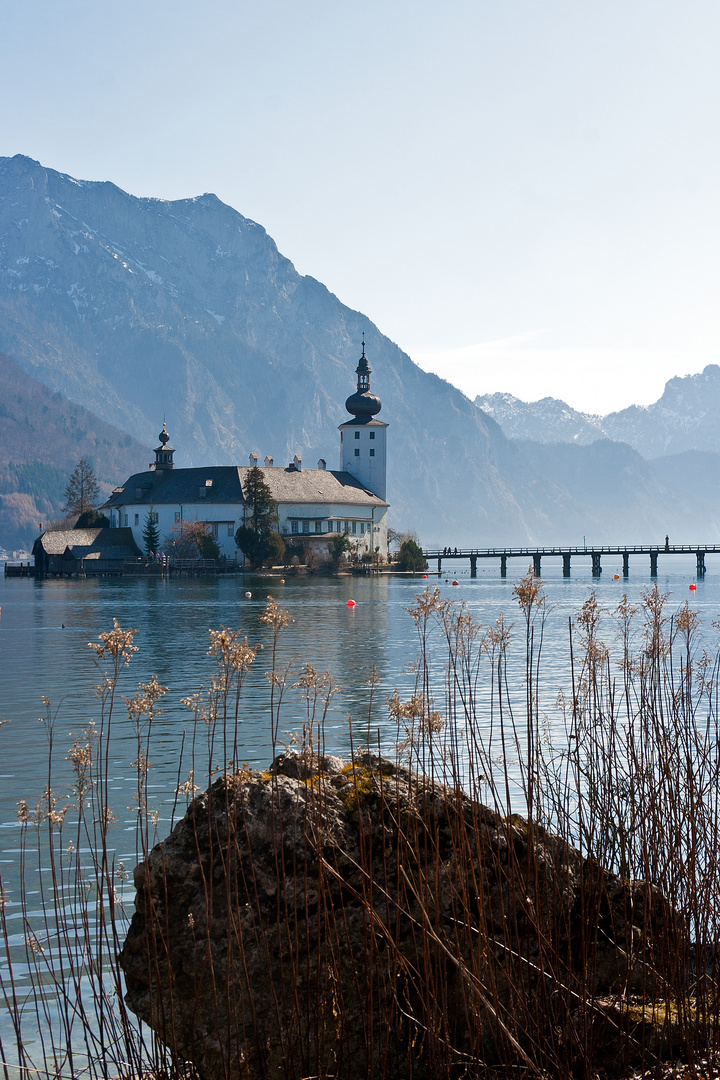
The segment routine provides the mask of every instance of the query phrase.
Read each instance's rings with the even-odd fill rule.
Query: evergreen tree
[[[259,467],[255,466],[249,469],[243,488],[244,501],[247,508],[250,512],[250,517],[246,519],[246,526],[258,534],[267,533],[276,530],[278,522],[277,503],[273,500],[270,490],[263,477],[262,471]]]
[[[422,570],[426,570],[428,566],[421,548],[414,539],[408,538],[401,544],[397,560],[397,565],[402,570],[410,570],[415,571]]]
[[[159,548],[160,538],[159,530],[153,505],[151,503],[147,512],[143,529],[142,536],[145,548],[145,553],[149,556],[156,554]]]
[[[253,567],[261,566],[269,562],[278,562],[283,559],[285,548],[284,541],[277,531],[278,520],[277,505],[264,479],[261,469],[256,466],[249,469],[243,488],[243,492],[246,509],[246,523],[236,531],[235,542]]]
[[[99,486],[92,467],[85,458],[81,458],[72,474],[64,492],[66,500],[64,510],[70,514],[80,514],[89,509],[93,509],[99,496]]]

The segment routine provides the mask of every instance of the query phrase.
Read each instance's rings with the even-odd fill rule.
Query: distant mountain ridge
[[[508,394],[477,395],[475,404],[499,423],[508,438],[547,443],[571,443],[587,445],[604,438],[629,444],[645,458],[653,459],[690,450],[720,452],[720,365],[708,364],[701,373],[674,378],[668,381],[659,400],[648,406],[634,406],[602,416],[578,412],[561,400],[549,397],[533,402],[525,402]]]
[[[149,449],[127,434],[109,425],[81,406],[70,402],[60,392],[54,392],[21,370],[11,358],[0,353],[0,545],[10,550],[20,547],[28,548],[41,522],[45,525],[62,516],[65,489],[70,474],[82,456],[92,465],[103,495],[108,495],[116,483],[119,469],[130,472],[146,467],[152,455]]]
[[[420,369],[364,315],[345,306],[319,281],[299,274],[262,228],[210,194],[172,202],[132,197],[110,183],[80,181],[20,156],[0,159],[0,347],[27,375],[150,447],[165,417],[179,465],[246,463],[250,452],[288,462],[296,452],[313,468],[320,457],[339,465],[338,425],[348,418],[343,403],[353,389],[363,335],[372,371],[371,388],[384,402],[380,418],[388,422],[388,498],[395,527],[416,529],[423,542],[445,544],[553,543],[588,533],[599,540],[639,540],[660,532],[717,534],[720,524],[715,503],[692,501],[672,464],[659,468],[626,446],[570,446],[550,453],[535,443],[508,439],[495,420],[448,383]],[[118,452],[114,482],[123,482],[132,469]],[[0,445],[0,459],[12,460],[12,448]]]

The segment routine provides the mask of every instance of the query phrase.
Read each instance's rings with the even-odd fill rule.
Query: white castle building
[[[357,369],[357,390],[345,402],[351,418],[340,425],[340,469],[330,471],[322,458],[314,469],[306,469],[297,455],[287,467],[276,466],[268,456],[260,467],[256,455],[251,453],[249,466],[214,466],[176,470],[164,423],[149,471],[132,475],[122,487],[116,488],[102,509],[109,515],[112,528],[130,528],[139,547],[144,549],[143,534],[149,511],[154,514],[159,531],[161,548],[172,536],[173,527],[184,521],[201,521],[216,539],[222,555],[231,561],[244,559],[234,542],[235,531],[245,523],[244,485],[250,468],[258,466],[278,508],[279,532],[287,540],[298,539],[324,550],[331,535],[347,533],[357,554],[379,550],[384,556],[387,552],[386,451],[387,424],[376,418],[381,409],[380,399],[370,392],[370,367],[365,354],[365,341]]]

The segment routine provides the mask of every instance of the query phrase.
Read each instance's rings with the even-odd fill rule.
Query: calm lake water
[[[128,695],[154,674],[167,689],[152,746],[151,786],[163,803],[170,798],[177,783],[180,745],[191,724],[191,713],[180,701],[208,684],[213,666],[207,655],[209,629],[225,626],[243,630],[252,645],[268,645],[268,633],[258,620],[271,593],[294,619],[282,636],[280,665],[312,663],[320,672],[329,671],[338,687],[326,725],[327,750],[346,753],[350,746],[348,716],[352,717],[355,740],[368,737],[369,676],[375,668],[379,680],[370,725],[373,741],[387,747],[397,738],[383,703],[396,687],[403,693],[412,690],[413,674],[407,669],[419,650],[415,628],[407,609],[426,585],[439,586],[442,596],[465,603],[486,628],[501,615],[515,623],[510,669],[522,670],[523,638],[512,588],[527,568],[520,559],[510,562],[505,580],[493,562],[481,568],[475,580],[457,564],[457,588],[438,577],[322,578],[288,577],[282,586],[277,579],[232,577],[164,581],[153,579],[24,580],[0,578],[0,722],[0,805],[1,867],[12,865],[17,800],[34,801],[47,781],[48,725],[37,721],[45,713],[42,696],[50,698],[56,761],[54,787],[70,782],[65,754],[74,737],[100,712],[93,690],[99,676],[89,645],[117,619],[123,628],[135,627],[138,650],[122,678],[122,692]],[[622,568],[606,556],[601,579],[592,579],[589,559],[573,559],[571,578],[562,578],[560,560],[545,559],[543,569],[547,606],[542,688],[548,710],[568,676],[568,617],[575,614],[594,588],[602,605],[612,610],[625,592],[636,602],[651,585],[648,558],[631,560],[629,579],[612,579]],[[696,579],[694,556],[661,557],[658,587],[669,595],[667,610],[672,615],[688,598],[701,617],[707,642],[712,645],[718,636],[711,623],[720,616],[720,557],[709,556],[705,579]],[[251,669],[242,698],[239,760],[265,768],[272,756],[266,671],[270,655],[264,650]],[[113,786],[120,812],[128,804],[136,744],[133,730],[121,707],[116,714],[112,747]],[[298,692],[288,694],[280,725],[281,738],[302,728],[303,706]],[[441,669],[445,653],[438,634],[433,637],[435,661]],[[614,630],[609,624],[604,639],[612,644]]]
[[[486,628],[501,615],[515,624],[509,670],[522,698],[524,644],[513,587],[527,569],[525,560],[514,560],[503,580],[495,563],[482,564],[475,580],[456,563],[457,588],[443,578],[288,578],[282,586],[277,579],[244,577],[170,581],[147,579],[32,580],[0,578],[0,812],[0,872],[9,901],[7,916],[19,951],[23,944],[18,905],[20,829],[17,820],[17,800],[36,801],[48,779],[49,732],[42,697],[50,698],[54,762],[52,784],[57,791],[70,792],[72,779],[66,755],[73,740],[101,712],[93,690],[100,677],[88,644],[117,620],[123,628],[135,628],[138,651],[122,677],[121,692],[129,696],[154,674],[167,688],[150,749],[150,800],[159,812],[159,835],[167,833],[176,785],[186,777],[190,761],[180,759],[181,746],[192,734],[192,712],[180,702],[209,682],[213,668],[207,654],[209,629],[224,626],[242,630],[252,645],[266,645],[248,675],[241,706],[238,760],[266,768],[273,756],[268,706],[268,631],[258,620],[271,593],[294,619],[281,638],[279,666],[310,664],[331,674],[338,687],[325,727],[326,750],[346,754],[350,747],[349,715],[356,744],[369,736],[374,744],[390,750],[398,736],[384,702],[396,687],[403,696],[411,692],[415,681],[410,666],[418,651],[416,630],[407,609],[426,586],[438,586],[442,596],[467,606]],[[606,555],[600,580],[592,579],[589,559],[573,559],[571,578],[562,578],[561,560],[546,559],[543,565],[547,610],[540,698],[551,723],[559,722],[553,706],[560,686],[569,686],[568,622],[595,588],[601,605],[612,611],[625,593],[636,603],[652,585],[648,558],[632,559],[629,579],[613,580],[622,568]],[[670,616],[688,599],[701,617],[703,643],[715,650],[719,633],[711,624],[720,617],[720,556],[708,556],[705,579],[696,579],[694,556],[660,558],[659,589],[669,594],[666,611]],[[135,860],[133,794],[137,778],[131,764],[137,756],[136,736],[121,702],[114,720],[109,763],[110,799],[118,821],[116,854],[131,869]],[[298,691],[288,693],[280,724],[280,742],[301,729],[305,711]],[[41,914],[38,870],[25,887],[31,916]],[[431,638],[431,660],[440,673],[446,657],[438,632]],[[378,679],[372,715],[368,716],[368,681],[374,669]],[[12,1034],[0,1009],[0,1035],[7,1046]],[[609,615],[604,640],[612,645],[615,633]],[[19,964],[20,991],[31,974]],[[199,785],[207,784],[207,772],[194,778]]]

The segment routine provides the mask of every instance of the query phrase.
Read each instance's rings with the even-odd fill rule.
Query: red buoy
[[[694,584],[690,584],[689,586],[689,590],[694,591],[696,591],[696,585]]]
[[[349,608],[353,608],[357,605],[354,599],[349,599],[347,602],[347,607]]]
[[[457,586],[459,585],[459,581],[455,580],[453,580],[452,583],[453,586]]]

